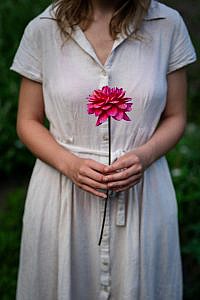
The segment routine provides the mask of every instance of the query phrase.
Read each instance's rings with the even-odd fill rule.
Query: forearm
[[[144,165],[147,167],[149,166],[155,161],[164,155],[174,147],[178,142],[183,135],[184,134],[185,126],[186,122],[184,117],[172,116],[168,116],[170,117],[165,117],[159,124],[159,125],[154,133],[148,142],[140,146],[133,151],[134,153],[139,155],[142,159],[144,161]]]
[[[66,168],[68,163],[75,157],[70,151],[68,151],[58,144],[51,134],[48,129],[44,127],[41,123],[35,120],[21,120],[17,125],[17,132],[20,139],[35,156],[62,172]]]

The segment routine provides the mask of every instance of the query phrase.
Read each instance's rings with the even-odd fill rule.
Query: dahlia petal
[[[106,95],[110,94],[111,89],[110,88],[109,86],[105,86],[102,88],[102,92]]]
[[[126,92],[120,92],[118,96],[119,99],[120,97],[120,99],[124,97],[125,93]]]
[[[95,109],[94,113],[95,111],[95,116],[99,116],[102,112],[102,110],[100,109]]]
[[[114,104],[118,104],[119,102],[119,100],[115,98],[114,98],[111,103]]]
[[[101,95],[101,90],[95,90],[93,94],[93,97],[99,97],[97,96]]]
[[[88,114],[93,114],[94,112],[94,108],[89,106],[88,104]]]
[[[93,104],[89,103],[87,105],[88,108],[93,108]]]
[[[117,108],[113,106],[112,108],[107,111],[107,113],[109,116],[113,116],[112,117],[117,115],[118,111],[118,109]]]
[[[132,109],[132,104],[134,103],[127,103],[127,106],[126,111],[131,111]]]
[[[113,106],[110,104],[104,104],[106,105],[102,105],[101,108],[103,110],[108,110]]]
[[[94,112],[95,111],[89,110],[88,109],[88,114],[93,114]]]
[[[118,111],[117,115],[113,116],[114,119],[118,121],[122,120],[124,116],[124,112],[122,111]]]
[[[131,120],[125,112],[123,114],[123,119],[127,121],[131,121]]]
[[[132,98],[128,97],[124,97],[124,100],[129,101],[130,100],[131,102]]]
[[[127,104],[121,103],[123,104],[116,105],[121,109],[126,109],[127,108]]]
[[[92,95],[89,99],[89,101],[94,102],[95,102],[99,100],[97,97],[93,96]]]
[[[97,103],[92,105],[94,106],[92,107],[96,108],[100,108],[101,106],[101,104]]]
[[[108,119],[108,116],[106,112],[102,113],[99,117],[97,121],[96,126],[98,126],[103,123]]]

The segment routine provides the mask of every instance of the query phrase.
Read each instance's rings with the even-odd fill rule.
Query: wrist
[[[155,160],[154,156],[153,155],[154,151],[153,153],[153,148],[148,145],[148,146],[146,144],[139,146],[140,147],[134,149],[133,152],[133,153],[139,157],[143,166],[144,170],[148,168]]]
[[[77,156],[68,150],[63,148],[62,148],[58,156],[57,163],[57,170],[63,174],[67,176],[69,176],[70,170],[72,167],[74,163],[77,158]]]

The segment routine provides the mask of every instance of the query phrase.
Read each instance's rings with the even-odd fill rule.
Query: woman
[[[178,230],[176,197],[165,155],[180,139],[186,126],[186,91],[187,87],[185,66],[195,61],[195,53],[185,25],[178,12],[153,0],[106,1],[102,0],[75,1],[71,0],[56,1],[27,25],[22,39],[11,68],[23,76],[20,89],[17,128],[18,135],[23,142],[37,158],[29,186],[24,213],[17,295],[17,300],[65,300],[94,300],[99,299],[128,300],[177,300],[182,298],[182,280]],[[107,85],[122,87],[133,100],[133,110],[129,112],[130,122],[118,122],[113,120],[111,127],[113,164],[108,167],[108,135],[107,122],[96,128],[94,118],[87,114],[87,97],[94,90]],[[115,191],[108,204],[102,243],[98,247],[98,242],[103,214],[105,193],[107,189]],[[45,115],[51,124],[49,130],[43,126]]]

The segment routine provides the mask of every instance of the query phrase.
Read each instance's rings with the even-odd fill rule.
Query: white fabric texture
[[[17,300],[101,300],[105,299],[118,300],[182,300],[182,275],[179,242],[176,196],[165,155],[152,164],[144,173],[142,180],[127,192],[115,193],[109,202],[102,244],[98,247],[98,242],[103,215],[104,201],[76,187],[71,180],[49,165],[37,158],[29,184],[24,211],[17,294]],[[104,85],[115,86],[125,88],[127,96],[133,98],[133,110],[129,112],[130,122],[111,120],[112,158],[134,149],[148,141],[154,132],[166,104],[167,82],[167,74],[195,61],[195,52],[185,25],[179,13],[165,5],[152,0],[148,13],[144,19],[140,32],[144,36],[142,40],[129,39],[120,33],[104,66],[100,63],[93,48],[78,25],[63,48],[59,30],[50,6],[28,23],[10,69],[28,78],[42,83],[46,115],[50,123],[50,132],[61,145],[80,156],[91,158],[103,163],[108,163],[108,123],[95,127],[96,117],[87,114],[87,96],[95,89]]]

